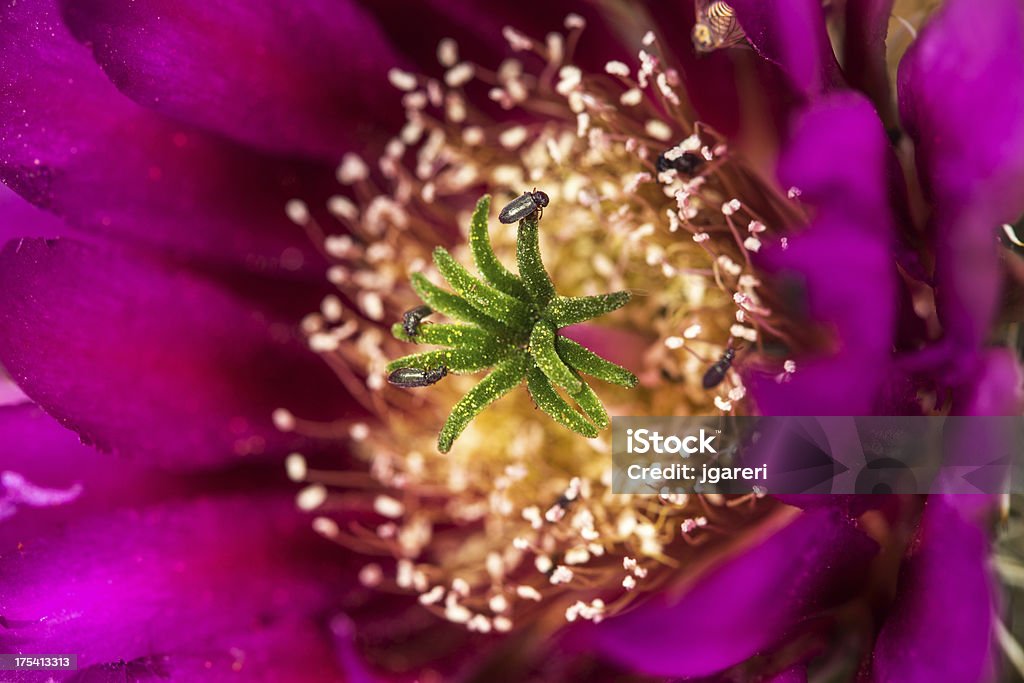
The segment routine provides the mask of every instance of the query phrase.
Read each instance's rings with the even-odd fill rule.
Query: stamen
[[[279,408],[272,412],[272,421],[275,427],[279,430],[285,432],[293,431],[295,424],[295,419],[292,413],[286,409],[282,408]]]
[[[619,101],[623,106],[634,107],[640,104],[643,99],[643,92],[638,88],[632,88],[620,94]]]
[[[327,500],[328,494],[327,488],[319,484],[312,484],[301,490],[297,495],[296,500],[296,504],[299,509],[306,512],[314,510],[321,506]]]
[[[437,57],[440,64],[447,68],[454,66],[458,60],[458,47],[456,41],[450,38],[444,38],[438,43],[437,53]]]
[[[505,26],[502,31],[504,37],[513,51],[529,51],[534,48],[534,44],[532,40],[523,34],[511,27]]]
[[[605,63],[605,69],[606,73],[624,78],[629,78],[630,74],[630,69],[625,63],[615,60]]]
[[[453,88],[462,86],[469,82],[474,77],[474,68],[472,64],[466,62],[462,62],[448,70],[445,75],[445,81],[448,86]]]
[[[672,129],[666,124],[664,122],[657,119],[649,119],[645,124],[645,131],[653,138],[663,141],[671,140],[672,134]]]
[[[396,68],[393,68],[388,71],[388,81],[396,88],[403,91],[411,91],[415,89],[417,85],[417,80],[414,75]]]
[[[340,183],[344,185],[351,185],[366,180],[369,174],[369,169],[363,160],[357,155],[353,153],[349,153],[344,156],[342,161],[337,170],[337,178]]]
[[[306,477],[308,470],[305,458],[300,453],[293,453],[286,457],[285,463],[287,474],[290,480],[294,482],[302,482]]]

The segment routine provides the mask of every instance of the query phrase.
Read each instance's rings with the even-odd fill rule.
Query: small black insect
[[[700,155],[689,152],[684,152],[681,156],[669,160],[664,152],[657,157],[655,165],[658,173],[663,173],[672,169],[683,175],[689,176],[696,172],[704,164],[704,159]]]
[[[390,384],[404,388],[412,388],[429,386],[438,382],[448,374],[447,368],[443,366],[432,369],[410,368],[399,368],[390,373],[387,379]]]
[[[510,224],[518,222],[536,213],[540,219],[544,209],[549,203],[549,197],[545,192],[533,190],[525,192],[504,207],[500,212],[498,217],[500,222],[504,224]]]
[[[409,310],[404,313],[402,326],[405,333],[409,338],[414,338],[418,332],[419,326],[422,320],[433,313],[433,309],[426,305],[420,305]]]
[[[735,349],[729,346],[720,359],[709,368],[704,375],[702,380],[702,384],[705,389],[712,389],[719,385],[725,378],[727,373],[731,366],[736,354]]]

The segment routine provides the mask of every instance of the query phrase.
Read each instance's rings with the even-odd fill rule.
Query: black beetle
[[[504,224],[512,224],[527,218],[535,213],[538,213],[538,221],[542,214],[544,207],[548,206],[550,200],[546,192],[533,190],[525,192],[504,207],[500,212],[498,217],[500,222]]]
[[[399,368],[390,373],[387,379],[390,384],[404,388],[412,388],[429,386],[436,383],[445,377],[448,373],[447,368],[443,366],[432,369],[410,368],[412,367]]]

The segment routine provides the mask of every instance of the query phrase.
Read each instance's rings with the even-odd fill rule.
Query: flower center
[[[542,44],[508,27],[503,35],[521,59],[507,59],[495,70],[460,60],[456,43],[445,38],[437,51],[445,76],[437,79],[392,70],[389,81],[403,92],[408,122],[377,162],[377,174],[358,156],[346,155],[337,172],[346,193],[331,198],[328,208],[343,230],[327,229],[296,199],[286,209],[333,261],[328,277],[339,290],[302,322],[312,348],[323,355],[350,393],[375,416],[373,421],[316,426],[279,410],[277,426],[318,435],[345,432],[367,467],[356,471],[311,471],[298,453],[289,459],[289,474],[308,485],[299,495],[300,508],[331,510],[313,521],[319,533],[357,551],[386,558],[368,562],[360,576],[363,584],[414,592],[425,607],[474,631],[507,631],[543,609],[560,611],[566,620],[598,620],[626,608],[637,596],[661,586],[708,549],[729,543],[731,529],[765,520],[777,510],[769,500],[660,494],[635,496],[612,494],[609,438],[584,439],[538,415],[527,391],[514,392],[485,409],[445,455],[434,444],[445,415],[476,380],[450,375],[427,389],[402,390],[385,383],[387,362],[409,351],[388,332],[417,301],[407,281],[413,271],[439,282],[429,256],[436,245],[449,246],[459,262],[470,263],[466,233],[473,199],[486,190],[503,203],[535,188],[549,197],[540,228],[540,248],[559,294],[585,296],[624,288],[634,295],[631,304],[569,334],[640,376],[640,387],[632,390],[605,385],[598,390],[614,415],[700,414],[742,409],[745,392],[739,373],[727,366],[709,389],[706,374],[729,351],[741,365],[743,350],[786,341],[787,328],[766,303],[751,255],[760,249],[762,233],[801,213],[798,203],[756,179],[715,131],[695,121],[673,69],[662,64],[653,35],[646,36],[635,75],[623,62],[608,62],[604,74],[586,74],[570,62],[584,22],[570,14],[565,35],[550,34]],[[515,261],[516,230],[492,221],[489,235],[499,258],[507,265]],[[490,102],[478,108],[466,95],[466,87],[486,84]],[[363,521],[335,521],[346,514]]]

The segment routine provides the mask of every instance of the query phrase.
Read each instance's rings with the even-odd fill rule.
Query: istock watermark
[[[747,493],[870,494],[907,493],[992,494],[1024,491],[1024,417],[756,417],[708,416],[700,417],[613,417],[613,492],[618,493]]]
[[[699,434],[680,437],[674,434],[665,437],[658,432],[645,429],[626,429],[627,452],[631,454],[644,454],[652,451],[659,454],[668,453],[684,453],[688,454],[703,453],[717,453],[712,445],[715,435],[708,435],[704,429],[699,429]]]

